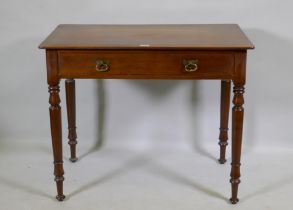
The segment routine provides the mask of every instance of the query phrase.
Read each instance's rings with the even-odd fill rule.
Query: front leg
[[[231,178],[230,180],[232,188],[232,196],[230,200],[232,204],[236,204],[239,200],[237,197],[238,191],[238,186],[240,182],[240,164],[241,155],[242,135],[243,127],[244,107],[243,109],[244,99],[243,95],[244,93],[244,86],[240,85],[235,85],[233,89],[234,95],[233,102],[234,106],[232,110],[232,149]]]
[[[49,100],[50,105],[49,109],[50,115],[50,119],[51,131],[52,141],[54,160],[54,171],[55,179],[57,187],[57,194],[56,199],[60,201],[64,200],[65,196],[63,194],[63,186],[64,176],[63,178],[64,172],[63,168],[62,149],[62,134],[61,113],[60,101],[59,92],[59,82],[56,83],[58,84],[49,84],[49,91],[50,95]]]

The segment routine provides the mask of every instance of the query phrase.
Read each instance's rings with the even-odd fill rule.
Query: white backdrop
[[[44,51],[37,48],[39,43],[60,23],[121,24],[151,24],[238,23],[255,45],[256,49],[248,52],[247,81],[245,100],[245,121],[244,146],[252,148],[275,147],[293,147],[292,134],[293,100],[292,65],[293,37],[292,18],[293,1],[262,0],[256,1],[224,0],[220,1],[210,0],[201,1],[191,0],[151,0],[145,1],[131,0],[117,1],[113,0],[101,1],[86,0],[82,1],[61,0],[42,1],[36,0],[22,1],[12,0],[6,1],[2,0],[0,8],[0,67],[1,71],[0,82],[1,86],[0,91],[1,104],[0,115],[0,139],[16,139],[24,141],[31,139],[46,139],[50,141],[49,134],[48,99]],[[211,144],[217,148],[219,120],[219,81],[160,81],[108,80],[101,81],[77,80],[77,113],[78,141],[92,144],[103,137],[104,142],[120,142],[126,140],[133,141],[134,145],[143,148],[154,141],[168,141],[172,144],[183,141],[197,142],[196,144]],[[61,86],[62,97],[64,141],[66,139],[66,119],[64,89],[64,80]]]

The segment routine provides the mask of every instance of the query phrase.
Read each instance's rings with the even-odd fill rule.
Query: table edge
[[[66,49],[71,50],[116,50],[114,49],[121,50],[144,50],[148,49],[157,50],[163,49],[161,50],[243,50],[254,49],[255,47],[238,24],[232,23],[230,24],[59,24],[41,43],[38,47],[39,49],[64,50]],[[58,45],[60,46],[54,45],[50,46],[46,43],[50,37],[59,27],[68,26],[92,26],[90,25],[97,26],[182,26],[205,25],[233,25],[237,27],[240,32],[244,35],[246,39],[248,44],[247,45],[239,46],[222,47],[208,46],[191,47],[185,46],[181,47],[153,46],[148,47],[136,46],[82,46],[84,47],[78,46],[66,46]]]

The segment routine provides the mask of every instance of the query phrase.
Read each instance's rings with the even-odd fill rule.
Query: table
[[[41,44],[39,48],[46,49],[47,75],[47,80],[49,87],[50,121],[54,160],[54,173],[57,186],[57,194],[56,198],[60,201],[64,200],[63,187],[64,176],[62,153],[62,135],[61,112],[59,92],[59,83],[61,79],[65,79],[68,123],[68,136],[71,153],[71,162],[77,161],[76,152],[77,136],[76,132],[75,99],[75,79],[181,79],[185,80],[208,79],[214,79],[221,80],[220,133],[219,137],[220,153],[219,163],[223,164],[226,160],[225,153],[228,137],[228,126],[231,80],[233,83],[232,134],[232,145],[231,182],[232,190],[231,203],[237,204],[238,186],[240,182],[240,165],[244,108],[244,88],[246,77],[246,62],[247,50],[255,48],[237,24],[162,25],[84,25],[68,24],[58,26]]]

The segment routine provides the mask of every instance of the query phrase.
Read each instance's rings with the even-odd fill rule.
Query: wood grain
[[[219,50],[234,49],[251,49],[255,47],[253,45],[248,39],[237,24],[209,24],[187,25],[77,25],[74,24],[70,25],[59,25],[48,37],[45,41],[41,43],[39,47],[43,49],[170,49],[198,49],[215,49]]]
[[[50,108],[49,106],[50,119],[51,133],[53,151],[54,161],[54,170],[55,180],[57,187],[57,193],[56,200],[63,201],[65,197],[63,193],[63,186],[64,176],[62,150],[62,130],[61,113],[60,98],[59,94],[60,90],[59,85],[58,71],[57,60],[57,55],[56,51],[47,51],[47,64],[49,92],[50,96],[49,97]]]
[[[217,52],[203,51],[150,51],[136,50],[132,51],[90,50],[85,51],[77,50],[64,50],[58,52],[59,72],[60,78],[126,78],[128,79],[141,77],[146,79],[148,77],[152,79],[167,79],[174,78],[183,79],[208,78],[212,79],[223,78],[229,78],[231,79],[234,73],[234,54],[230,51]],[[96,60],[100,59],[110,61],[110,68],[108,72],[98,72],[96,69]],[[198,70],[191,72],[185,71],[183,60],[191,60],[194,59],[198,60]]]
[[[243,129],[244,111],[244,106],[243,108],[244,100],[244,92],[245,88],[244,87],[246,80],[246,53],[239,53],[235,55],[235,69],[237,73],[233,81],[234,85],[233,90],[234,95],[233,100],[234,105],[232,109],[232,150],[231,175],[230,173],[231,179],[230,179],[232,190],[232,195],[230,199],[232,204],[236,204],[239,200],[237,196],[238,194],[238,187],[240,183],[240,174],[241,158],[242,136]]]
[[[232,152],[231,177],[232,195],[230,201],[234,204],[238,202],[238,186],[240,182],[240,166],[244,109],[244,87],[246,79],[246,58],[247,50],[255,48],[237,24],[211,24],[209,25],[59,25],[39,47],[46,50],[47,66],[47,78],[49,86],[50,119],[54,161],[54,172],[57,185],[57,200],[62,201],[65,197],[63,193],[63,184],[62,135],[61,112],[59,92],[59,83],[60,79],[66,78],[66,92],[69,134],[69,143],[71,147],[71,160],[76,161],[76,154],[75,147],[76,143],[75,100],[75,78],[102,79],[215,79],[222,80],[221,91],[221,114],[219,143],[221,148],[219,162],[224,164],[228,133],[228,123],[231,80],[234,85],[233,89],[232,130]],[[197,60],[197,70],[189,73],[184,66],[184,60]],[[97,60],[110,61],[106,72],[101,72],[97,65]]]

